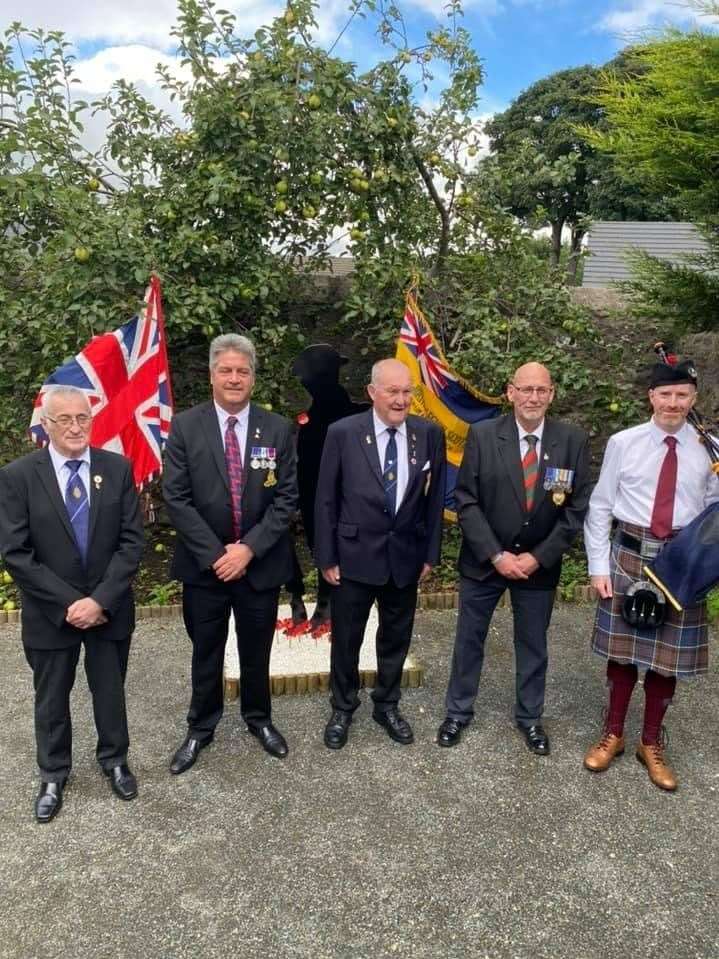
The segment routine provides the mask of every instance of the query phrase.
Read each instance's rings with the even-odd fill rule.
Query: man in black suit
[[[547,660],[547,633],[563,556],[582,527],[590,493],[588,436],[575,426],[544,417],[555,393],[549,371],[539,363],[528,363],[517,369],[506,391],[514,413],[471,426],[455,490],[458,518],[463,536],[459,559],[460,583],[459,616],[446,704],[447,716],[439,728],[438,744],[449,747],[458,743],[463,729],[473,717],[483,661],[485,640],[495,607],[505,590],[509,589],[513,608],[516,676],[515,722],[524,735],[529,749],[538,756],[550,753],[549,739],[542,726]]]
[[[201,749],[210,743],[223,711],[223,665],[230,611],[234,613],[240,665],[240,698],[242,715],[250,731],[272,756],[284,757],[288,750],[285,740],[272,723],[269,666],[280,588],[292,575],[292,550],[288,526],[297,503],[296,460],[290,422],[249,402],[255,380],[255,346],[245,337],[228,333],[215,339],[210,346],[210,380],[213,398],[174,417],[168,442],[163,487],[167,509],[179,536],[171,573],[183,582],[183,616],[192,644],[192,696],[187,718],[188,734],[171,761],[170,771],[177,775],[192,767]]]
[[[131,636],[134,626],[134,604],[131,586],[143,549],[142,523],[130,462],[114,453],[88,447],[92,416],[85,393],[73,387],[55,387],[44,396],[42,424],[50,439],[49,447],[24,456],[0,470],[0,552],[22,595],[22,643],[34,676],[37,756],[42,784],[34,806],[38,822],[49,822],[60,809],[71,766],[72,737],[69,701],[82,643],[85,648],[85,669],[92,698],[98,738],[96,757],[117,796],[128,801],[137,795],[137,781],[126,764],[129,743],[124,688]]]
[[[445,487],[445,447],[443,431],[429,421],[409,415],[413,386],[407,368],[395,359],[376,362],[368,390],[373,403],[372,410],[340,420],[329,427],[323,452],[316,501],[315,528],[317,564],[332,587],[331,703],[334,708],[323,738],[328,748],[339,749],[345,745],[352,716],[359,703],[359,654],[371,606],[376,599],[380,615],[377,639],[377,681],[372,694],[374,719],[401,745],[413,742],[413,731],[398,709],[402,670],[411,640],[418,583],[439,560]]]

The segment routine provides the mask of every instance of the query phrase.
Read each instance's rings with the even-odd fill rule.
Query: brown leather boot
[[[664,757],[664,744],[660,742],[645,745],[640,739],[636,753],[636,759],[646,767],[650,780],[658,787],[667,791],[675,791],[678,785],[678,779]]]
[[[589,748],[584,758],[584,767],[593,772],[601,772],[607,770],[615,757],[621,756],[625,749],[625,741],[623,736],[617,736],[606,729],[600,740]]]

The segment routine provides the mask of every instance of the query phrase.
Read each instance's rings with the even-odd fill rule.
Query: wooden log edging
[[[458,608],[458,594],[455,590],[436,593],[419,593],[418,598],[417,608],[421,610],[442,610]],[[136,607],[136,618],[137,622],[157,619],[166,621],[180,619],[182,615],[182,604],[172,604],[170,605],[146,605]],[[596,593],[593,587],[589,585],[581,585],[574,588],[571,598],[565,598],[558,591],[557,596],[557,602],[562,603],[578,604],[589,603],[596,601]],[[6,624],[11,625],[20,623],[21,609],[9,610],[0,609],[0,625]],[[499,607],[507,604],[508,598],[506,592],[499,602]]]
[[[310,693],[329,691],[329,672],[287,675],[272,675],[271,680],[271,691],[273,697],[284,695],[302,695]],[[423,665],[416,664],[405,668],[402,675],[401,684],[402,688],[420,688],[424,683],[425,673]],[[235,679],[226,679],[224,683],[224,693],[226,701],[235,701],[239,695],[239,681]],[[360,688],[373,688],[376,682],[376,669],[360,670]]]

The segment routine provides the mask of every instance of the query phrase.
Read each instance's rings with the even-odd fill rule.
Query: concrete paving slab
[[[664,794],[651,785],[631,750],[606,773],[595,777],[581,768],[582,752],[597,731],[604,699],[602,663],[587,650],[592,609],[560,607],[553,621],[546,726],[553,740],[548,758],[531,756],[511,723],[513,672],[510,613],[500,609],[492,629],[476,719],[457,748],[445,751],[436,745],[456,619],[454,611],[419,613],[413,654],[426,666],[425,687],[405,691],[402,708],[415,727],[415,745],[394,745],[371,719],[366,693],[346,749],[331,753],[321,742],[329,705],[323,693],[276,699],[274,720],[290,741],[286,761],[271,759],[243,729],[237,703],[229,704],[214,741],[191,771],[175,779],[166,766],[184,734],[189,682],[190,645],[179,622],[143,622],[132,648],[128,684],[133,764],[141,795],[131,804],[116,800],[96,766],[90,704],[81,670],[73,697],[76,760],[63,811],[49,826],[36,825],[31,814],[35,790],[31,678],[15,627],[0,632],[0,850],[0,958],[5,959],[190,959],[270,957],[460,959],[712,959],[719,956],[718,856],[719,741],[715,733],[719,698],[716,641],[710,676],[682,686],[669,715],[670,754],[682,783],[676,795]],[[637,690],[626,730],[633,741],[641,721],[641,690]]]

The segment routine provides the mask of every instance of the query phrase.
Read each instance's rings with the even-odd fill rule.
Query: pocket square
[[[430,469],[430,462],[428,459],[422,468],[422,472],[424,472]]]

